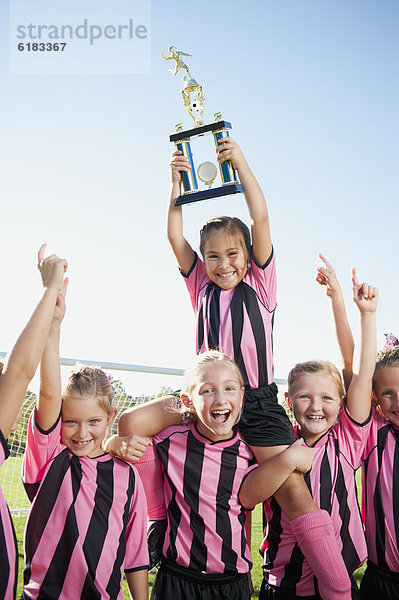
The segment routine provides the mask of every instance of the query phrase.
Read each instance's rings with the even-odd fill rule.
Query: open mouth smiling
[[[220,410],[212,411],[211,415],[213,420],[218,424],[222,424],[226,423],[231,413],[231,411],[227,409],[223,410]]]

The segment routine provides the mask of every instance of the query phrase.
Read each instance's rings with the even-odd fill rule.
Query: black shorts
[[[318,592],[314,595],[308,596],[297,596],[292,589],[282,588],[276,587],[267,583],[266,579],[263,579],[258,600],[323,600]],[[351,579],[351,596],[352,600],[360,600],[360,596],[358,587],[352,576]],[[376,596],[373,600],[377,600]]]
[[[247,574],[204,574],[182,567],[175,563],[162,558],[160,567],[156,575],[153,586],[151,596],[151,600],[197,600],[204,597],[208,600],[250,600],[251,597],[249,587]]]
[[[372,561],[368,560],[366,569],[360,584],[360,592],[362,600],[374,600],[378,599],[391,600],[397,600],[399,597],[399,574],[375,565]]]
[[[285,445],[290,445],[295,441],[295,437],[293,427],[284,408],[278,403],[277,396],[278,390],[277,385],[273,382],[272,384],[255,389],[245,390],[243,411],[238,426],[240,433],[248,445],[253,446],[267,447]]]

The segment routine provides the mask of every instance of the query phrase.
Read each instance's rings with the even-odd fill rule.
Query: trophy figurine
[[[215,144],[218,148],[218,140],[224,136],[228,136],[232,124],[223,120],[220,112],[214,114],[214,122],[204,125],[203,116],[205,99],[202,86],[192,76],[188,67],[182,57],[191,57],[190,54],[178,50],[172,45],[169,49],[169,57],[162,52],[163,59],[175,61],[175,68],[168,71],[175,75],[182,69],[188,74],[183,77],[183,84],[182,95],[184,104],[194,124],[191,129],[183,130],[183,123],[176,124],[176,133],[169,136],[170,140],[183,155],[189,159],[191,170],[187,172],[182,172],[183,193],[177,200],[175,205],[187,204],[210,198],[242,192],[242,187],[239,181],[237,174],[229,160],[219,164],[219,169],[221,185],[212,188],[218,172],[217,167],[210,161],[203,161],[196,171],[190,139],[212,133]],[[200,190],[198,184],[197,176],[209,188]]]

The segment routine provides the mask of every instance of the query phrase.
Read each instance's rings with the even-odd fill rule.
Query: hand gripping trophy
[[[191,138],[211,132],[217,148],[219,138],[230,135],[231,123],[222,120],[221,113],[214,113],[215,122],[205,125],[202,119],[205,99],[202,86],[192,77],[189,69],[182,57],[187,57],[191,58],[191,54],[180,51],[174,46],[169,46],[170,55],[166,56],[162,51],[161,54],[165,60],[175,60],[175,68],[168,71],[175,75],[182,69],[188,74],[183,77],[183,84],[182,95],[185,106],[194,123],[193,129],[183,131],[183,123],[176,124],[176,133],[171,135],[170,139],[181,152],[190,160],[191,172],[182,172],[182,178],[184,193],[176,200],[176,205],[180,205],[214,197],[235,193],[242,192],[242,188],[237,175],[229,160],[224,162],[219,165],[222,186],[211,188],[217,174],[217,168],[212,162],[206,161],[200,164],[196,173],[191,146]],[[197,174],[201,181],[208,185],[208,189],[202,191],[198,189]]]

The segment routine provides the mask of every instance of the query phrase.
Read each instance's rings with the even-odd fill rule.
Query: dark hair
[[[225,230],[226,234],[235,235],[239,234],[241,236],[247,252],[248,258],[251,256],[251,237],[249,229],[246,224],[242,222],[239,218],[235,217],[222,216],[210,220],[205,223],[200,231],[200,250],[203,257],[204,255],[205,243],[213,230]]]

